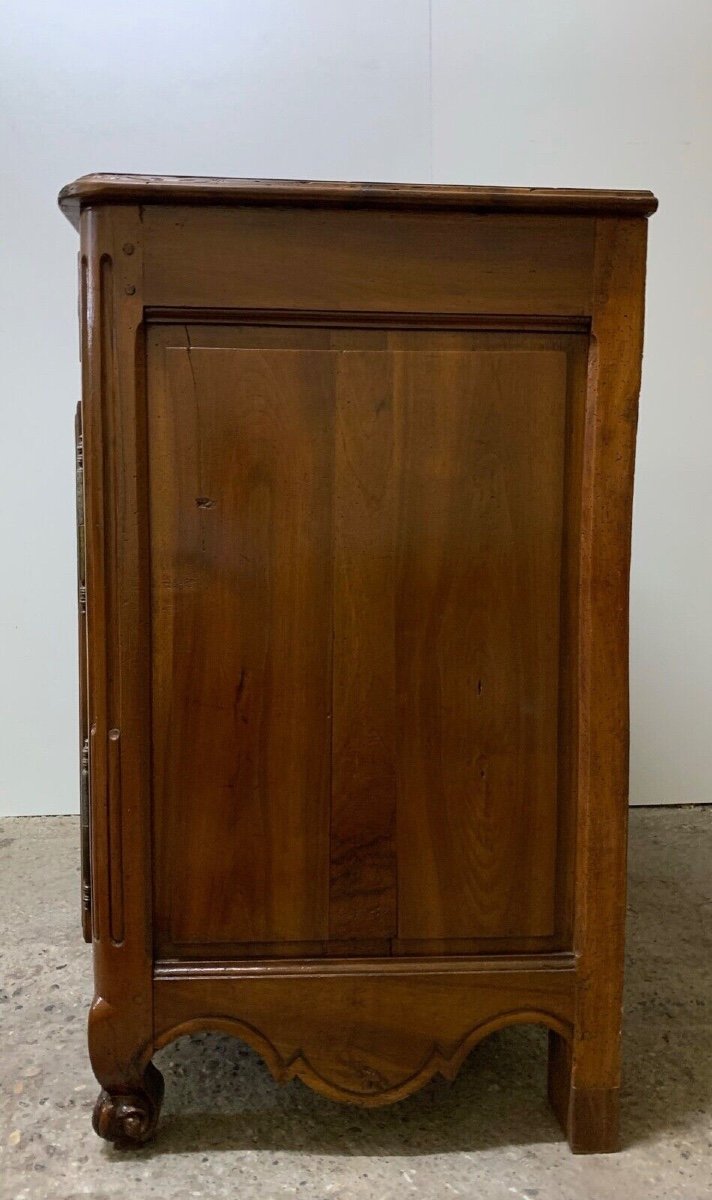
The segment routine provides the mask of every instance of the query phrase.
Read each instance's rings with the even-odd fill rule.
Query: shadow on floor
[[[418,1094],[387,1108],[362,1110],[325,1100],[296,1081],[282,1088],[275,1084],[258,1056],[237,1040],[207,1033],[179,1040],[155,1057],[166,1078],[166,1102],[157,1141],[146,1153],[241,1149],[353,1155],[437,1154],[505,1146],[565,1142],[546,1100],[546,1031],[537,1027],[512,1027],[492,1035],[473,1049],[453,1084],[436,1078]],[[625,1148],[707,1119],[712,1106],[712,878],[709,865],[712,811],[692,813],[687,822],[679,810],[640,810],[632,815],[622,1133]]]
[[[363,1110],[337,1104],[315,1094],[297,1080],[283,1087],[275,1084],[257,1054],[234,1039],[208,1033],[180,1040],[155,1057],[166,1078],[167,1099],[157,1141],[143,1153],[245,1150],[342,1155],[408,1155],[441,1154],[507,1146],[565,1142],[546,1100],[546,1031],[539,1028],[514,1027],[492,1035],[473,1050],[455,1081],[433,1080],[418,1094],[387,1108]],[[623,1148],[654,1138],[662,1131],[686,1130],[691,1120],[712,1109],[712,1060],[708,1025],[700,1030],[700,1039],[690,1038],[690,1027],[673,1028],[641,1018],[629,1021],[626,1030],[626,1067],[622,1106]]]
[[[181,1039],[155,1057],[165,1076],[167,1100],[156,1143],[146,1152],[245,1149],[350,1155],[386,1155],[437,1154],[522,1142],[557,1142],[563,1136],[545,1101],[546,1031],[536,1027],[516,1027],[491,1036],[474,1049],[453,1084],[441,1079],[432,1080],[418,1094],[389,1107],[365,1110],[333,1102],[312,1092],[298,1080],[284,1086],[276,1085],[258,1056],[237,1040],[208,1033]]]

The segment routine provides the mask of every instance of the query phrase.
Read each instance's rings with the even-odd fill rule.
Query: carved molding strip
[[[580,332],[587,333],[590,329],[590,318],[585,316],[533,315],[507,315],[475,313],[401,312],[268,309],[165,307],[153,306],[145,309],[146,321],[165,324],[206,324],[296,326],[303,327],[408,329],[469,331],[486,330],[495,331]]]
[[[123,852],[122,816],[121,755],[120,729],[112,728],[108,734],[108,833],[110,849],[108,864],[110,875],[109,893],[110,897],[109,922],[111,939],[115,943],[122,943],[124,936]]]
[[[370,957],[278,959],[258,960],[160,959],[155,963],[154,974],[155,981],[172,982],[203,980],[235,981],[273,977],[300,979],[308,978],[342,978],[347,975],[380,979],[384,977],[435,975],[459,976],[479,978],[494,971],[499,976],[514,973],[537,971],[542,973],[561,972],[574,976],[576,961],[573,952],[562,951],[532,955],[501,954],[493,956],[396,956],[389,958]]]
[[[117,497],[117,438],[116,351],[114,325],[115,295],[114,263],[111,254],[102,253],[98,261],[98,303],[99,401],[101,436],[103,567],[103,617],[107,654],[104,677],[101,683],[103,691],[104,735],[102,748],[105,758],[105,807],[104,830],[107,870],[107,929],[103,930],[115,944],[120,944],[124,937],[123,857],[121,758],[121,735],[116,723],[120,720],[121,700],[117,663],[119,658],[118,585],[118,562],[116,509]]]

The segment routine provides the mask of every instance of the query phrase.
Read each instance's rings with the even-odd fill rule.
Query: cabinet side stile
[[[138,206],[120,205],[85,209],[81,219],[81,252],[85,284],[83,291],[83,442],[86,504],[87,694],[95,994],[89,1021],[90,1052],[96,1076],[107,1091],[141,1082],[152,1048],[151,836],[149,698],[150,633],[147,558],[143,288],[141,221]]]

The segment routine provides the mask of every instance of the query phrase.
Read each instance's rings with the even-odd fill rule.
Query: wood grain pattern
[[[154,793],[157,851],[157,932],[173,942],[197,940],[278,941],[327,937],[331,698],[331,565],[333,417],[331,367],[323,355],[285,352],[167,350],[164,377],[153,355],[149,360],[149,438],[151,445],[151,538],[152,542]],[[178,709],[173,701],[176,694],[186,697]]]
[[[165,377],[151,393],[155,797],[157,823],[159,914],[166,947],[195,942],[270,942],[395,938],[404,950],[411,939],[545,938],[554,934],[559,587],[562,523],[566,360],[562,353],[250,351],[167,349]],[[282,690],[295,699],[303,723],[286,737],[268,696]],[[296,547],[315,567],[301,602],[298,577],[280,578]],[[293,380],[301,378],[311,408],[300,430]],[[175,687],[191,694],[179,723],[169,701]],[[253,476],[268,489],[269,504],[250,515],[256,503]],[[528,598],[515,613],[499,600],[509,594]],[[293,599],[288,621],[277,601],[280,594]]]
[[[150,323],[206,326],[230,326],[233,332],[244,326],[256,333],[254,326],[262,327],[261,332],[269,338],[270,327],[278,327],[285,331],[281,336],[288,337],[288,330],[308,329],[319,334],[326,344],[336,345],[336,333],[340,330],[365,333],[378,330],[401,331],[416,331],[427,339],[439,333],[486,332],[589,333],[591,320],[586,314],[490,313],[467,311],[460,312],[355,310],[330,311],[326,310],[232,307],[151,306],[146,308],[147,319]],[[213,334],[219,336],[219,330],[212,330]]]
[[[434,218],[423,212],[346,211],[305,208],[206,208],[148,206],[143,217],[146,238],[145,301],[148,306],[242,308],[403,313],[530,315],[582,317],[590,313],[595,221],[592,216],[525,216],[448,212]]]
[[[392,565],[395,534],[395,500],[398,483],[393,421],[393,363],[390,354],[343,353],[337,357],[335,393],[335,458],[333,580],[333,706],[329,929],[332,938],[393,938],[397,932],[397,886],[395,848],[396,802],[396,748],[395,601]]]
[[[595,189],[563,189],[388,183],[369,183],[212,177],[144,176],[121,174],[89,174],[63,187],[59,197],[60,208],[77,228],[81,208],[99,204],[121,203],[148,204],[180,203],[193,205],[268,204],[297,206],[302,205],[407,209],[443,211],[454,209],[491,212],[619,214],[647,216],[657,209],[657,201],[651,192]]]
[[[438,965],[409,963],[387,973],[376,963],[345,970],[262,969],[162,971],[155,983],[156,1045],[163,1045],[177,1036],[209,1027],[239,1036],[262,1055],[275,1078],[283,1083],[296,1076],[329,1098],[372,1108],[403,1099],[438,1073],[452,1079],[471,1049],[482,1038],[502,1026],[523,1022],[541,1022],[565,1038],[570,1032],[574,1006],[575,972],[570,962],[530,964],[515,961],[496,963],[457,961]]]
[[[125,1092],[142,1085],[135,1066],[136,1045],[152,1035],[150,756],[148,562],[143,341],[143,267],[141,222],[138,209],[126,206],[87,214],[82,223],[82,255],[86,260],[84,330],[82,353],[82,414],[86,509],[87,599],[87,690],[91,811],[90,818],[92,913],[95,994],[89,1016],[89,1046],[93,1070],[106,1092]]]
[[[646,224],[629,220],[602,220],[598,223],[594,285],[595,300],[587,390],[587,415],[583,459],[582,526],[580,542],[581,582],[578,764],[579,800],[577,827],[574,944],[581,964],[576,1023],[570,1054],[553,1047],[550,1091],[574,1151],[617,1150],[621,1054],[628,800],[628,602],[633,476],[643,337]]]
[[[401,938],[545,935],[553,931],[556,794],[559,593],[561,555],[566,363],[563,354],[499,353],[462,355],[423,354],[402,359],[394,391],[402,410],[406,484],[399,504],[397,626],[399,792],[405,801],[399,814],[399,933]]]
[[[642,338],[646,221],[656,202],[648,193],[605,193],[89,176],[66,189],[61,201],[71,218],[81,211],[82,417],[86,511],[86,685],[81,713],[89,739],[89,832],[95,993],[89,1020],[90,1059],[102,1089],[94,1116],[96,1132],[121,1144],[141,1144],[155,1129],[163,1089],[151,1055],[174,1036],[209,1027],[235,1033],[261,1052],[277,1080],[299,1077],[331,1097],[370,1106],[403,1098],[439,1070],[450,1078],[478,1039],[512,1021],[542,1021],[550,1030],[549,1095],[574,1151],[605,1151],[617,1146],[626,845],[628,569],[634,445]]]

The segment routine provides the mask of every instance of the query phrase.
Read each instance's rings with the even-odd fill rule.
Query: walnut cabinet
[[[151,1055],[180,1034],[207,1028],[235,1033],[262,1054],[277,1081],[296,1077],[333,1099],[372,1107],[405,1098],[438,1071],[451,1078],[480,1038],[513,1022],[540,1022],[550,1030],[549,1095],[574,1151],[602,1151],[617,1146],[627,804],[627,601],[633,464],[642,339],[646,228],[656,203],[649,192],[568,191],[95,175],[65,187],[60,205],[78,229],[83,396],[77,419],[80,626],[83,922],[95,956],[95,997],[88,1022],[91,1060],[102,1089],[95,1111],[96,1132],[121,1144],[141,1143],[154,1133],[163,1087]]]

